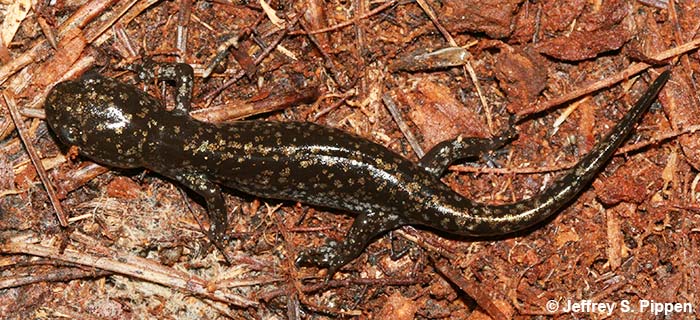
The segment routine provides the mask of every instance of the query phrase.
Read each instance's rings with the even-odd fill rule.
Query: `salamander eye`
[[[72,127],[63,127],[62,134],[68,143],[73,144],[76,142],[78,137],[80,133],[76,128]]]

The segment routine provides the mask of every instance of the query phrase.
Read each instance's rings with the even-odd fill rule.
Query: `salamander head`
[[[98,162],[121,168],[133,168],[141,166],[141,160],[148,133],[148,120],[151,113],[160,105],[158,101],[134,87],[94,73],[90,73],[77,80],[58,83],[48,94],[45,104],[46,119],[49,125],[61,142],[68,146],[77,146],[80,153]]]

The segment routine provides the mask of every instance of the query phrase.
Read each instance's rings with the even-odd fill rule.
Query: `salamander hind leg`
[[[309,249],[299,254],[295,262],[297,266],[313,266],[323,268],[328,268],[328,272],[327,279],[330,279],[336,271],[343,266],[353,260],[361,254],[372,239],[381,233],[397,228],[406,223],[402,223],[397,216],[385,214],[368,213],[359,215],[342,241],[328,241],[326,245],[313,249]]]
[[[428,151],[420,160],[419,165],[435,177],[440,177],[451,163],[461,159],[476,157],[486,152],[500,148],[515,138],[517,134],[512,124],[507,131],[498,137],[492,138],[458,138],[441,142]]]

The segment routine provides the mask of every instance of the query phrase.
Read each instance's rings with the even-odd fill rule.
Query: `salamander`
[[[221,124],[200,122],[189,116],[193,77],[192,68],[186,64],[155,63],[153,68],[140,68],[139,78],[175,81],[176,87],[175,108],[170,111],[157,99],[135,87],[95,73],[89,73],[76,80],[59,83],[48,94],[45,104],[46,121],[63,145],[78,146],[79,153],[100,163],[119,168],[145,168],[181,183],[204,198],[212,227],[207,232],[211,241],[220,246],[226,241],[227,213],[221,190],[223,186],[264,198],[288,200],[355,213],[356,218],[342,241],[329,241],[322,247],[301,251],[296,260],[297,265],[327,268],[329,276],[357,257],[377,235],[404,225],[418,225],[461,236],[484,237],[504,235],[532,227],[551,216],[577,196],[596,175],[630,133],[636,123],[649,107],[669,77],[669,71],[663,72],[629,111],[572,169],[537,195],[514,203],[488,204],[473,201],[455,192],[439,179],[449,164],[459,159],[477,156],[484,152],[502,147],[514,137],[513,129],[495,138],[458,138],[438,144],[416,163],[376,143],[341,130],[305,122],[279,122],[252,120]]]

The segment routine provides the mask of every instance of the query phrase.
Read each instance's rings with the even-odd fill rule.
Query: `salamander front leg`
[[[436,177],[440,177],[450,164],[458,160],[478,156],[486,152],[500,148],[516,137],[515,127],[511,125],[507,131],[500,136],[493,138],[458,138],[451,140],[444,141],[435,146],[426,153],[420,161],[419,165]]]
[[[131,68],[137,75],[140,80],[145,81],[152,81],[156,79],[163,81],[174,81],[176,90],[175,100],[176,104],[173,112],[185,114],[189,113],[191,106],[191,99],[194,77],[194,71],[190,65],[182,63],[157,62],[149,60],[141,64],[132,65]]]
[[[381,233],[395,229],[404,224],[397,215],[369,213],[370,214],[361,214],[357,216],[342,242],[334,241],[330,241],[325,245],[319,248],[307,250],[299,254],[295,262],[297,266],[313,266],[323,268],[328,268],[327,279],[330,279],[337,270],[357,257],[362,253],[371,240]]]
[[[221,252],[228,262],[229,258],[224,250],[225,245],[228,239],[225,233],[228,226],[227,211],[224,199],[219,186],[215,183],[209,180],[205,175],[198,173],[178,173],[171,175],[165,174],[176,180],[201,196],[205,199],[211,228],[207,231],[207,235],[210,240]]]

